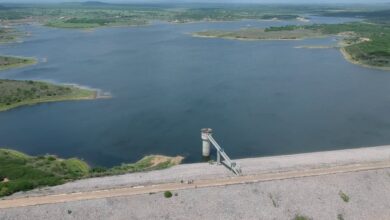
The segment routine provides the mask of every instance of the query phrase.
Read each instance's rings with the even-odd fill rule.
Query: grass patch
[[[84,161],[76,158],[62,159],[52,155],[30,156],[14,150],[0,148],[0,197],[10,195],[16,192],[29,190],[43,186],[52,186],[62,184],[66,182],[83,178],[121,174],[132,172],[136,172],[167,168],[180,163],[183,158],[179,157],[149,156],[146,157],[134,164],[126,164],[108,169],[106,168],[92,168]]]
[[[337,216],[337,220],[344,220],[344,218],[342,214],[338,214]]]
[[[348,203],[350,201],[350,197],[342,191],[340,191],[339,194],[340,198],[345,202]]]
[[[30,105],[45,102],[61,101],[70,100],[92,99],[96,97],[96,91],[91,90],[83,89],[73,86],[68,86],[56,85],[44,82],[33,81],[11,80],[4,80],[0,79],[0,112],[24,105]]]
[[[173,194],[171,193],[173,192],[167,191],[164,192],[164,197],[167,198],[171,198]]]

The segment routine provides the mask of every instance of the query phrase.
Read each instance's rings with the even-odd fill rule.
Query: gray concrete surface
[[[173,191],[178,195],[168,199],[161,193],[127,196],[79,201],[14,208],[0,209],[0,220],[27,219],[157,219],[293,219],[297,215],[306,216],[310,219],[369,219],[390,219],[390,168],[344,173],[254,183],[191,189]],[[136,173],[117,176],[80,180],[59,186],[45,188],[23,193],[19,193],[5,199],[75,192],[81,192],[133,186],[175,182],[192,179],[201,180],[224,178],[234,176],[231,172],[222,166],[211,165],[207,163],[181,165],[165,170],[142,173]],[[332,167],[343,165],[355,165],[374,162],[390,161],[390,146],[366,148],[270,157],[242,159],[238,161],[242,167],[244,175],[275,173],[290,171],[303,171],[317,168]],[[344,202],[339,195],[340,190],[350,197],[350,201]]]
[[[211,165],[208,163],[196,163],[194,164],[187,164],[179,165],[169,169],[142,173],[135,173],[116,176],[93,178],[81,180],[54,187],[48,187],[27,192],[16,193],[10,198],[41,195],[66,193],[114,188],[142,185],[184,181],[193,179],[197,180],[204,179],[221,178],[235,175],[223,166]],[[381,146],[379,147],[374,147],[331,151],[269,157],[251,158],[236,160],[242,166],[243,175],[257,174],[275,172],[281,172],[295,170],[301,170],[342,165],[363,163],[390,160],[390,146]]]
[[[162,193],[92,200],[17,208],[6,209],[0,210],[0,220],[66,219],[108,219],[112,220],[131,219],[222,219],[226,220],[233,219],[293,219],[297,215],[302,215],[312,219],[337,220],[338,216],[344,219],[369,220],[378,219],[383,220],[390,219],[390,169],[375,170],[292,179],[257,183],[205,188],[188,190],[174,191],[178,195],[171,198],[165,198]],[[344,202],[339,195],[340,190],[350,197],[349,202]]]

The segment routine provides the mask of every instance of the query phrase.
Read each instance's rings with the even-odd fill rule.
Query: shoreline
[[[83,90],[93,91],[95,92],[93,100],[94,99],[101,99],[112,98],[112,94],[109,92],[104,92],[102,89],[94,88],[88,86],[82,85],[75,83],[69,83],[51,82],[47,82],[43,81],[41,82],[50,83],[55,85],[64,86],[69,86],[77,88]]]
[[[344,58],[344,59],[353,64],[368,68],[379,70],[386,71],[390,71],[390,67],[384,67],[374,66],[366,64],[363,63],[353,59],[351,55],[345,50],[345,47],[341,47],[339,51],[340,51]]]
[[[123,24],[107,25],[103,25],[92,27],[69,27],[53,26],[43,23],[37,23],[41,26],[49,28],[58,29],[73,30],[77,30],[89,32],[93,32],[99,29],[106,28],[117,28],[136,27],[141,27],[153,25],[151,23],[139,24]]]
[[[302,45],[300,46],[296,46],[293,48],[298,49],[327,49],[338,48],[338,46],[333,46],[329,45],[331,46],[321,45]]]
[[[96,98],[96,95],[94,95],[90,97],[77,97],[71,98],[65,97],[41,99],[37,100],[22,102],[19,103],[14,105],[10,105],[9,107],[0,108],[0,113],[3,112],[18,108],[23,107],[31,106],[45,103],[60,102],[73,101],[77,101],[94,100],[99,98]]]
[[[339,49],[344,58],[344,59],[353,64],[358,65],[362,67],[368,68],[385,71],[390,71],[390,67],[382,67],[365,64],[356,60],[354,60],[350,54],[346,51],[344,46],[307,46],[303,45],[305,46],[297,46],[293,48],[300,49],[326,49],[341,48]],[[315,37],[306,37],[294,39],[261,39],[249,38],[229,37],[217,36],[207,35],[203,35],[196,33],[192,33],[191,36],[193,37],[200,38],[221,39],[229,40],[248,41],[298,41],[302,40],[309,39],[323,38],[328,37],[327,35]],[[339,40],[339,45],[342,41],[344,40]]]
[[[303,38],[286,39],[278,38],[266,38],[262,39],[248,38],[230,37],[226,37],[202,35],[196,33],[192,33],[191,36],[197,38],[201,38],[220,39],[230,40],[247,41],[299,41],[307,39],[316,38],[322,38],[325,36]]]

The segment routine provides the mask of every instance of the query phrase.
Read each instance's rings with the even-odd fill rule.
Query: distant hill
[[[87,2],[82,2],[81,5],[86,6],[106,6],[111,4],[103,2],[97,1],[85,1]]]
[[[117,4],[113,4],[99,1],[75,1],[71,2],[65,2],[59,3],[66,6],[81,7],[104,7],[116,5]]]

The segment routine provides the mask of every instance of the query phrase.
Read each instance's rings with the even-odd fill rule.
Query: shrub
[[[47,158],[47,160],[52,161],[56,160],[56,157],[51,155],[50,154]]]
[[[338,214],[337,216],[337,220],[344,220],[344,218],[342,214]]]
[[[165,191],[164,193],[164,197],[167,198],[171,198],[172,197],[172,193],[169,191]]]
[[[341,191],[339,193],[340,198],[345,202],[347,202],[345,203],[349,202],[350,199],[348,195]]]
[[[91,169],[91,172],[94,173],[102,173],[107,171],[107,168],[103,167],[95,167]]]
[[[296,215],[294,218],[294,220],[312,220],[310,218],[302,215]]]

